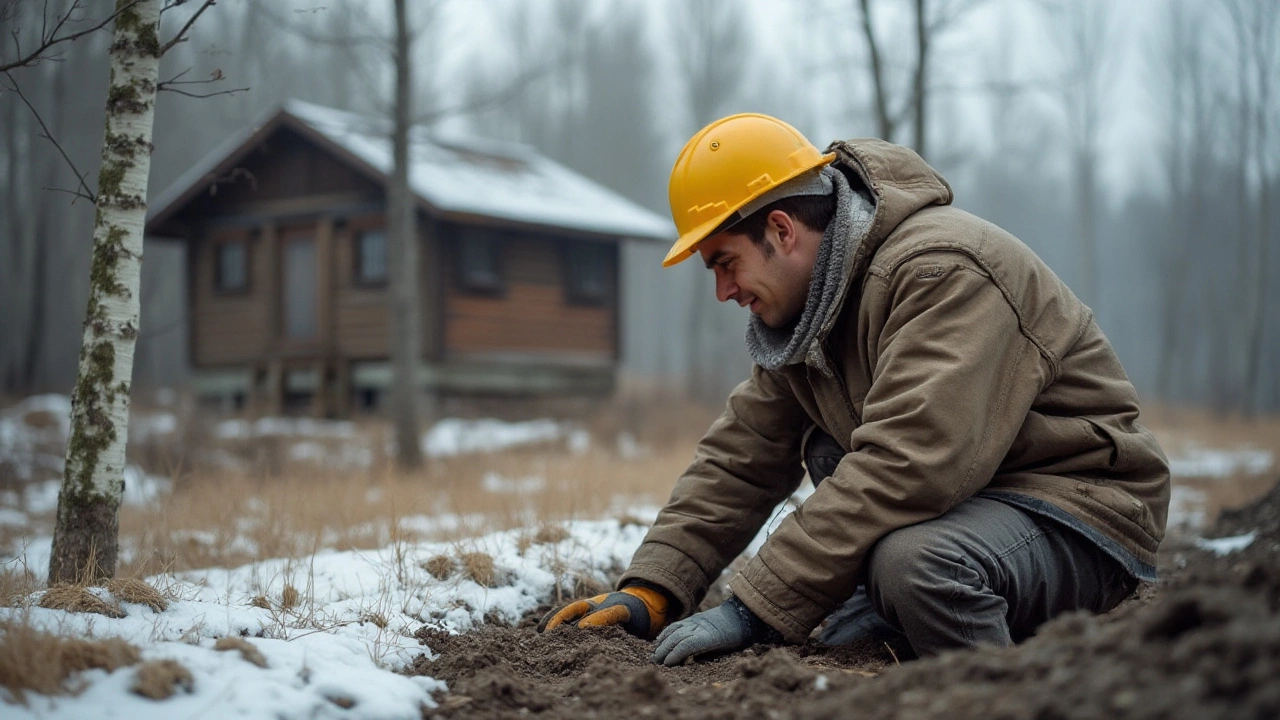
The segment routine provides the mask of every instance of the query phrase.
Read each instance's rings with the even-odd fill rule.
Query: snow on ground
[[[492,617],[513,623],[552,596],[558,583],[569,593],[575,576],[603,582],[629,561],[647,528],[607,520],[568,522],[569,537],[557,544],[529,544],[524,530],[493,533],[459,543],[394,544],[379,551],[321,552],[303,560],[271,560],[231,569],[210,569],[148,579],[175,599],[167,610],[158,613],[145,606],[125,604],[127,616],[119,619],[40,608],[0,608],[0,617],[18,617],[50,632],[98,638],[120,637],[140,647],[144,660],[175,659],[188,668],[195,679],[193,690],[159,702],[129,693],[135,669],[83,673],[84,692],[74,697],[30,697],[29,706],[5,706],[5,718],[123,717],[133,719],[195,716],[261,718],[324,718],[328,717],[419,718],[421,706],[432,706],[431,692],[444,688],[442,682],[393,673],[425,651],[412,634],[425,625],[462,633]],[[495,580],[486,588],[458,571],[441,581],[422,568],[430,557],[482,551],[494,559]],[[260,670],[236,653],[213,650],[217,638],[243,636],[264,654],[269,667]],[[298,590],[297,605],[285,608],[286,585]],[[334,702],[355,701],[349,712]]]
[[[1248,447],[1232,449],[1211,448],[1192,443],[1186,443],[1169,454],[1169,464],[1172,475],[1176,477],[1189,477],[1222,478],[1240,472],[1248,474],[1261,474],[1270,470],[1274,463],[1274,457],[1270,451]]]
[[[1242,535],[1210,539],[1200,538],[1196,540],[1196,545],[1202,549],[1210,551],[1221,557],[1244,549],[1251,545],[1257,536],[1257,532],[1253,531]]]

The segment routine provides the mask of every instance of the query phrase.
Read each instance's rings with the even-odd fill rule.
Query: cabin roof
[[[430,132],[417,126],[411,130],[409,184],[418,201],[437,213],[474,215],[515,222],[633,238],[667,240],[675,237],[674,225],[666,219],[521,144]],[[159,227],[204,190],[210,182],[281,125],[289,125],[377,181],[385,183],[393,170],[389,121],[291,99],[260,121],[234,134],[189,169],[152,202],[147,227]]]

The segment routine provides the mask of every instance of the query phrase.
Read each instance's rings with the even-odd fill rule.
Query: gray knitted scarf
[[[836,213],[825,231],[817,253],[804,310],[796,321],[783,328],[770,328],[756,314],[750,317],[746,334],[747,348],[754,362],[767,370],[777,370],[784,366],[807,361],[826,375],[832,374],[815,340],[828,319],[839,310],[844,295],[851,281],[849,265],[856,250],[866,236],[873,218],[875,206],[870,196],[862,189],[854,190],[841,171],[829,166],[822,171],[832,179],[837,199]]]

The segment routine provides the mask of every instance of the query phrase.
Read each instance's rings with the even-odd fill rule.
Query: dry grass
[[[267,558],[308,556],[317,548],[376,549],[395,541],[455,541],[492,531],[524,527],[532,516],[548,526],[572,520],[615,516],[618,498],[625,497],[628,503],[662,504],[692,455],[693,440],[635,459],[621,459],[609,449],[594,449],[578,456],[563,449],[528,449],[436,460],[420,473],[402,473],[386,467],[360,474],[301,465],[286,467],[270,479],[232,471],[207,472],[177,478],[174,491],[152,508],[123,507],[121,514],[121,541],[144,550],[119,567],[121,576],[142,576],[218,566],[232,567]],[[502,494],[485,490],[482,480],[488,472],[515,479],[535,473],[546,480],[539,492]],[[452,515],[461,522],[427,532],[394,528],[392,518]]]
[[[451,556],[440,554],[432,557],[422,564],[422,568],[428,572],[433,577],[438,580],[445,580],[455,572],[456,568],[456,562]]]
[[[137,648],[118,638],[91,640],[63,637],[40,631],[31,626],[25,617],[10,617],[0,621],[0,683],[16,701],[25,704],[25,692],[47,695],[74,693],[79,689],[68,682],[75,673],[90,669],[101,669],[111,672],[119,668],[137,663],[141,657]]]
[[[479,551],[460,552],[459,561],[465,576],[481,586],[491,588],[497,586],[499,574],[493,557],[487,553]]]
[[[292,584],[286,584],[283,589],[281,595],[280,605],[283,609],[288,610],[297,607],[300,603],[301,597],[299,592]]]
[[[170,659],[145,662],[138,669],[130,691],[153,700],[163,700],[173,696],[179,688],[189,693],[194,690],[194,678],[188,669],[177,661]]]
[[[164,598],[158,590],[140,578],[114,578],[106,581],[106,588],[118,601],[146,605],[156,612],[162,612],[168,608],[168,600]]]
[[[217,651],[239,651],[243,659],[261,668],[267,668],[267,661],[265,657],[257,647],[242,637],[234,636],[218,638],[213,649]]]
[[[112,618],[123,618],[127,614],[116,604],[110,603],[100,598],[83,585],[58,584],[49,588],[41,597],[38,602],[39,607],[77,613],[96,613]]]
[[[536,544],[556,544],[570,538],[570,533],[565,527],[558,525],[543,525],[537,531],[532,538],[532,542]]]

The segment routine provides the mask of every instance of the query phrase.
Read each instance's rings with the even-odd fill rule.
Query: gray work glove
[[[653,656],[653,662],[673,666],[683,662],[686,658],[721,652],[741,650],[759,642],[781,642],[781,635],[762,620],[736,598],[730,596],[721,606],[697,614],[668,626],[656,639],[657,647]]]

